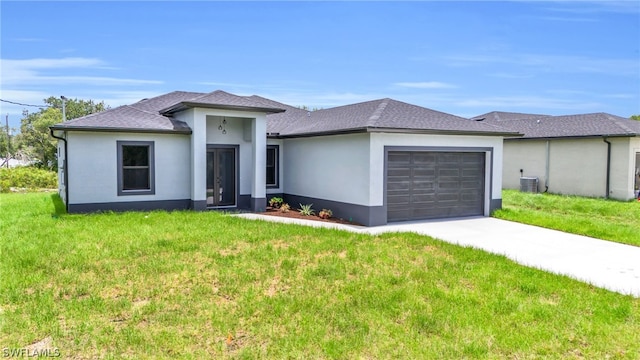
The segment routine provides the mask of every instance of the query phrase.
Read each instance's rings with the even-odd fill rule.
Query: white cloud
[[[555,3],[556,6],[547,8],[548,10],[558,12],[580,14],[589,14],[607,12],[620,13],[635,14],[640,13],[640,6],[637,1],[633,0],[557,0],[550,3]]]
[[[393,84],[396,86],[409,88],[426,89],[441,89],[454,88],[458,87],[452,84],[434,81],[429,82],[400,82]]]
[[[66,58],[39,58],[18,60],[10,59],[0,59],[0,68],[3,75],[0,84],[4,87],[11,85],[23,86],[26,85],[54,84],[58,85],[65,84],[82,84],[102,86],[109,85],[138,85],[161,84],[163,81],[97,76],[57,75],[45,74],[49,70],[67,69],[70,71],[76,71],[79,69],[90,69],[95,72],[108,69],[113,70],[102,60],[95,58],[68,57]]]
[[[596,73],[626,76],[640,76],[640,63],[635,59],[625,59],[591,58],[582,56],[560,55],[526,54],[503,54],[501,55],[456,55],[444,57],[450,66],[470,66],[486,64],[508,64],[527,67],[544,72]]]
[[[602,103],[568,99],[561,99],[554,97],[526,96],[499,96],[470,99],[456,102],[455,105],[465,107],[473,107],[497,109],[502,110],[522,108],[549,109],[555,109],[583,111],[589,109],[597,109],[603,107]]]

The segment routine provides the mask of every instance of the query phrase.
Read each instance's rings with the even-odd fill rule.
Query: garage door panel
[[[434,168],[414,168],[413,171],[413,176],[429,177],[431,180],[435,180],[436,172],[435,166]]]
[[[411,203],[414,204],[430,204],[433,206],[434,201],[437,201],[437,197],[435,193],[426,193],[428,194],[413,195],[411,198]]]
[[[394,153],[389,153],[388,158],[388,166],[392,167],[395,166],[400,166],[407,165],[411,163],[411,154],[408,152],[392,152]]]
[[[399,177],[410,177],[412,174],[412,169],[408,167],[398,167],[394,168],[389,168],[388,171],[388,175],[390,178]]]
[[[387,160],[387,211],[388,221],[395,221],[481,215],[484,213],[484,190],[485,154],[468,152],[421,152],[389,152]]]
[[[411,196],[409,195],[394,195],[388,197],[388,206],[399,205],[410,205],[411,201]]]
[[[437,158],[435,154],[431,153],[412,153],[412,163],[416,165],[433,166],[435,163]]]
[[[431,190],[432,192],[435,188],[435,183],[432,181],[416,181],[412,183],[412,189],[415,191]]]
[[[449,189],[453,189],[457,190],[460,189],[460,182],[458,181],[440,181],[438,184],[438,188],[444,190]]]
[[[388,182],[387,187],[388,191],[409,191],[411,187],[411,182],[408,180],[404,181],[400,181]]]

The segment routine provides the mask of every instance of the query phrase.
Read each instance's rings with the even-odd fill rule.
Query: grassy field
[[[1,194],[0,229],[0,348],[19,349],[46,338],[66,358],[300,358],[515,359],[637,359],[640,353],[640,299],[613,293],[563,277],[517,265],[506,258],[409,234],[375,236],[246,220],[213,212],[160,212],[56,216],[50,194]]]
[[[538,194],[524,193],[514,190],[504,190],[503,195],[503,209],[495,212],[493,216],[499,218],[563,231],[632,245],[640,246],[640,203],[636,201],[624,202],[612,200],[545,194]]]

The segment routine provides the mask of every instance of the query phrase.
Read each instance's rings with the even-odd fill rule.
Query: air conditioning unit
[[[538,178],[536,177],[521,177],[520,180],[520,191],[523,192],[537,193],[538,191]]]

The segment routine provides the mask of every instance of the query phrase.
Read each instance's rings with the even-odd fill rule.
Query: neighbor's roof
[[[486,122],[500,125],[511,130],[525,134],[519,139],[562,138],[581,137],[620,136],[627,137],[640,136],[640,121],[633,120],[605,113],[595,113],[557,116],[526,114],[520,114],[519,119],[517,113],[493,112],[471,118],[479,122]]]
[[[475,134],[506,135],[515,136],[519,134],[496,125],[486,123],[470,121],[464,118],[391,99],[386,98],[371,101],[302,113],[298,112],[286,126],[282,126],[278,131],[282,137],[307,136],[363,131],[404,131],[438,133]]]

